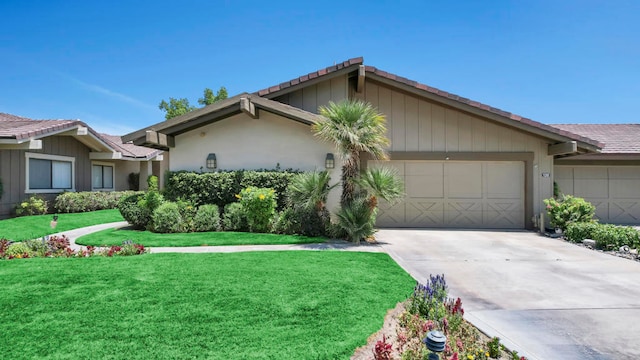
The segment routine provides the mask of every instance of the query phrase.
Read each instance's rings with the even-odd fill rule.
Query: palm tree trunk
[[[342,179],[343,189],[341,197],[341,206],[347,206],[352,203],[355,196],[356,190],[356,185],[355,180],[359,175],[360,166],[359,151],[352,151],[347,160],[344,164],[342,168]]]

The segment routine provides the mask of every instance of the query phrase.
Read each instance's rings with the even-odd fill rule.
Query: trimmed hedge
[[[54,206],[57,212],[62,213],[75,213],[117,208],[120,198],[128,196],[137,193],[132,191],[121,191],[119,192],[66,192],[59,195],[55,198]]]
[[[629,226],[620,226],[609,224],[601,224],[593,222],[586,222],[584,223],[570,223],[567,227],[565,237],[572,242],[580,242],[585,239],[592,239],[596,241],[596,249],[613,250],[625,245],[631,248],[640,248],[640,232]]]
[[[175,201],[181,199],[191,201],[196,206],[207,204],[214,204],[222,208],[238,200],[234,197],[247,187],[272,188],[278,196],[276,209],[280,210],[284,208],[286,200],[284,195],[291,179],[298,171],[287,170],[283,171],[255,171],[241,170],[234,171],[207,173],[183,172],[169,172],[167,177],[166,186],[163,193],[167,200]]]

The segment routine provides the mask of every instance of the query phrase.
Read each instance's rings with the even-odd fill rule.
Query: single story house
[[[0,198],[0,218],[9,216],[17,204],[33,194],[41,195],[50,200],[60,193],[66,191],[112,191],[129,189],[128,176],[130,172],[139,172],[143,180],[150,174],[163,174],[162,162],[163,156],[162,151],[123,143],[120,137],[97,133],[80,120],[35,120],[4,113],[0,113],[0,180],[3,184],[3,191]]]
[[[638,155],[609,158],[608,149],[617,155],[620,149],[605,145],[612,137],[599,138],[593,134],[569,127],[547,125],[365,65],[362,58],[355,58],[253,93],[243,93],[172,119],[155,124],[123,136],[123,140],[171,153],[169,170],[213,171],[217,169],[290,168],[309,170],[329,168],[333,179],[339,179],[339,166],[332,167],[330,160],[336,152],[332,145],[320,142],[310,131],[310,125],[322,119],[317,115],[319,106],[345,99],[358,99],[368,101],[387,117],[390,160],[382,163],[396,168],[405,181],[406,197],[396,204],[381,204],[377,225],[384,227],[431,227],[529,229],[537,226],[541,213],[545,211],[543,199],[553,196],[554,180],[559,181],[562,191],[612,203],[612,195],[636,198],[640,181]],[[591,186],[576,186],[594,172],[578,170],[593,165],[607,167],[607,173],[620,173],[625,181],[608,177],[607,186],[625,187],[614,194],[594,193]],[[639,223],[640,207],[624,203],[628,216],[616,217],[601,209],[603,201],[597,211],[603,220],[625,223]],[[361,166],[378,166],[381,162],[365,158]],[[329,202],[335,206],[337,198],[335,192]]]

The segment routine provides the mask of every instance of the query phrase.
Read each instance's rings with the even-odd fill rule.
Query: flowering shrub
[[[248,226],[250,231],[262,233],[269,231],[271,223],[275,214],[276,204],[276,197],[274,189],[263,188],[247,187],[240,192],[237,196],[245,212]]]
[[[547,199],[544,200],[551,225],[556,228],[559,228],[565,231],[569,223],[582,222],[591,222],[595,213],[595,206],[581,198],[568,195],[564,195],[559,201],[553,198]]]
[[[429,281],[425,284],[417,284],[412,295],[407,302],[406,311],[400,315],[396,334],[395,343],[390,343],[385,336],[377,343],[374,349],[375,358],[385,359],[422,360],[428,357],[429,351],[425,345],[427,333],[434,330],[442,332],[447,338],[442,358],[448,360],[463,359],[486,360],[491,357],[496,358],[502,355],[512,357],[516,352],[505,352],[497,339],[484,341],[475,327],[463,320],[464,311],[461,298],[454,299],[448,298],[447,285],[443,275],[431,275]]]
[[[16,259],[36,257],[89,257],[97,255],[110,257],[116,255],[123,256],[144,254],[149,251],[141,244],[128,243],[121,246],[113,246],[96,251],[95,247],[89,246],[78,251],[73,250],[70,246],[69,237],[63,236],[51,236],[42,240],[31,240],[23,242],[12,243],[5,239],[0,239],[0,259]]]
[[[30,198],[24,201],[17,205],[15,211],[17,216],[43,215],[48,213],[48,202],[42,198],[35,196],[31,196]]]

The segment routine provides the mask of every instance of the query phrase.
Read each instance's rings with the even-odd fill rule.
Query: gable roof
[[[160,150],[135,145],[131,143],[123,143],[121,136],[100,133],[101,138],[119,152],[121,153],[124,158],[130,158],[148,160],[153,158],[163,152]]]
[[[12,144],[20,144],[54,135],[63,134],[71,135],[91,149],[95,151],[115,152],[116,151],[103,140],[99,134],[82,121],[78,120],[36,120],[5,113],[0,113],[0,142]]]
[[[148,142],[146,138],[148,132],[156,132],[170,136],[174,136],[197,128],[204,125],[244,112],[252,116],[259,117],[257,110],[263,110],[309,125],[314,123],[321,119],[320,116],[295,107],[247,93],[243,93],[233,97],[218,101],[210,105],[164,121],[125,135],[121,138],[125,142],[131,141],[135,144],[167,150],[168,146],[159,144],[154,142]]]
[[[518,128],[522,130],[558,141],[577,141],[583,151],[597,152],[604,144],[597,140],[563,129],[558,128],[475,101],[423,84],[413,80],[384,71],[372,66],[364,66],[362,57],[356,57],[326,68],[318,70],[283,83],[260,90],[254,93],[269,98],[273,98],[342,74],[357,71],[360,67],[364,67],[365,77],[369,79],[380,82],[392,87],[399,88],[425,98],[448,105],[455,108],[494,120],[504,125]]]
[[[557,128],[584,136],[598,141],[604,144],[601,152],[604,154],[640,154],[640,124],[554,124],[553,126]]]

